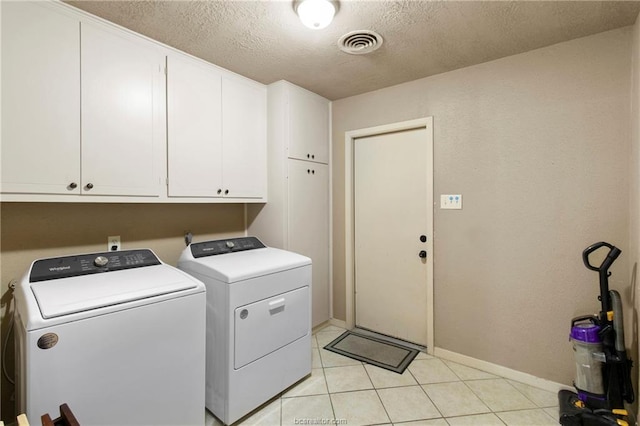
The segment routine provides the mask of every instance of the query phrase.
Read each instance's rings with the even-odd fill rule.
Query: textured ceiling
[[[235,72],[266,84],[284,79],[334,100],[527,51],[572,39],[634,24],[640,10],[640,1],[435,1],[400,0],[372,1],[355,0],[341,1],[337,15],[330,26],[322,30],[309,30],[301,24],[293,10],[291,1],[239,1],[235,0],[187,1],[92,1],[80,0],[67,3]],[[365,29],[377,31],[385,39],[382,48],[368,55],[348,55],[338,50],[337,41],[346,32]]]

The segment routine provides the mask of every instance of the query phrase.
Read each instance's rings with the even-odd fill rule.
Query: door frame
[[[401,131],[419,129],[425,129],[427,133],[428,152],[427,165],[432,171],[428,185],[427,203],[432,209],[431,221],[427,224],[427,234],[431,240],[433,248],[434,235],[433,219],[434,213],[433,176],[433,116],[417,119],[345,132],[345,264],[346,324],[349,330],[355,327],[355,269],[354,264],[355,258],[354,175],[354,145],[356,139],[366,137]],[[428,298],[427,307],[427,354],[433,354],[434,348],[434,322],[433,249],[427,258],[427,294]]]

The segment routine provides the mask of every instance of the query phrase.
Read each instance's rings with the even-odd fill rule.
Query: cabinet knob
[[[221,188],[220,190],[219,188],[217,191],[217,194],[221,194],[222,192]]]
[[[423,250],[419,252],[419,257],[422,258],[426,258],[427,256],[427,252],[424,250]]]
[[[313,159],[315,159],[315,155],[312,154],[311,157]]]
[[[78,186],[76,182],[71,182],[68,187],[71,189],[76,189]]]
[[[310,154],[307,154],[307,158],[309,159],[310,158]]]
[[[89,183],[85,186],[87,190],[89,190],[93,188],[95,186],[91,183]]]
[[[311,170],[309,169],[307,169],[307,173],[310,174],[311,172]]]
[[[421,235],[419,238],[421,242],[425,243],[427,240],[427,236],[425,235]]]
[[[224,192],[225,195],[229,194],[229,190],[227,188]]]
[[[312,174],[315,174],[315,170],[312,170]]]

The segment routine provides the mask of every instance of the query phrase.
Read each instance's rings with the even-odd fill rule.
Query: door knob
[[[423,250],[419,252],[419,257],[422,258],[426,258],[427,256],[427,252],[424,250]]]

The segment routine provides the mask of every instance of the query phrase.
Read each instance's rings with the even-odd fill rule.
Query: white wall
[[[463,211],[435,210],[435,342],[438,347],[570,385],[574,373],[572,351],[568,341],[570,317],[599,310],[597,276],[582,265],[581,251],[590,244],[604,239],[624,250],[612,270],[611,285],[621,291],[629,304],[629,186],[631,27],[627,27],[333,102],[334,317],[345,320],[344,209],[344,132],[352,130],[428,116],[434,116],[435,194],[462,193],[465,201]]]

